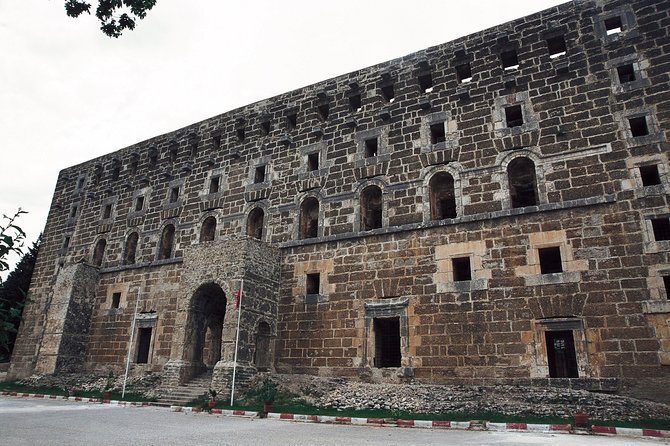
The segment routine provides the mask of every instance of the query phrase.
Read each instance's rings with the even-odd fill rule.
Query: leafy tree
[[[3,223],[0,226],[0,272],[8,270],[9,266],[6,260],[7,255],[11,253],[22,254],[23,242],[25,238],[25,234],[23,230],[14,223],[18,217],[26,212],[19,209],[13,216],[9,217],[5,215],[2,216]],[[9,305],[5,306],[4,302],[0,301],[0,353],[7,350],[10,334],[17,332],[13,321],[18,317],[20,318],[20,309]],[[0,291],[4,290],[4,285],[0,280]]]
[[[0,363],[4,360],[9,360],[16,339],[17,329],[21,319],[21,315],[27,299],[27,295],[34,268],[42,234],[38,238],[23,256],[14,269],[7,277],[4,283],[0,286]]]
[[[100,28],[104,34],[110,37],[118,38],[125,29],[132,30],[136,27],[136,20],[145,18],[147,12],[155,6],[157,0],[98,0],[98,5],[95,12],[95,16],[99,19],[101,25]],[[65,0],[65,7],[67,15],[74,18],[78,17],[85,12],[90,14],[91,5],[88,1],[82,0]]]

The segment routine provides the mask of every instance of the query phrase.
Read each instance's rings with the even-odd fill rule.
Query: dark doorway
[[[549,331],[545,332],[549,370],[549,376],[552,378],[578,378],[578,371],[573,332],[569,331]]]
[[[214,283],[207,283],[200,286],[194,293],[189,310],[185,351],[185,359],[198,363],[204,368],[212,368],[221,358],[222,337],[223,325],[226,307],[226,296],[220,286]]]
[[[401,367],[400,332],[400,320],[398,316],[393,318],[374,318],[375,347],[375,367],[381,368],[386,367]]]
[[[137,354],[136,363],[140,364],[144,364],[149,363],[149,356],[151,344],[152,332],[152,327],[147,327],[143,328],[138,328],[138,337]]]

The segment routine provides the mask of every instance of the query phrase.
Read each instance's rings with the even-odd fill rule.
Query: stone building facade
[[[264,100],[63,170],[59,175],[31,288],[31,295],[12,360],[10,376],[60,372],[122,370],[129,354],[133,373],[162,373],[166,384],[184,382],[212,368],[213,386],[226,387],[233,359],[237,314],[235,294],[243,282],[239,364],[248,376],[259,370],[392,381],[416,380],[439,383],[560,385],[611,391],[624,388],[638,394],[670,399],[670,183],[668,158],[670,113],[670,1],[664,0],[604,1],[576,0],[454,41]]]

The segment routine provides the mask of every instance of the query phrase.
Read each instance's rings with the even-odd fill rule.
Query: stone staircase
[[[162,405],[166,406],[175,405],[183,405],[195,399],[208,397],[208,393],[212,378],[212,372],[210,370],[192,379],[183,385],[170,389],[159,399],[157,405]]]

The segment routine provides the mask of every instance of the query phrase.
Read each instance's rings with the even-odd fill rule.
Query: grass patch
[[[0,391],[23,393],[38,394],[64,396],[68,396],[68,392],[64,389],[59,387],[43,387],[37,386],[35,387],[18,384],[17,382],[0,382]],[[147,398],[140,394],[130,392],[126,392],[125,397],[121,398],[121,392],[112,392],[110,399],[113,400],[119,400],[131,402],[152,402],[157,400]],[[90,398],[102,399],[102,391],[78,391],[76,396]]]

